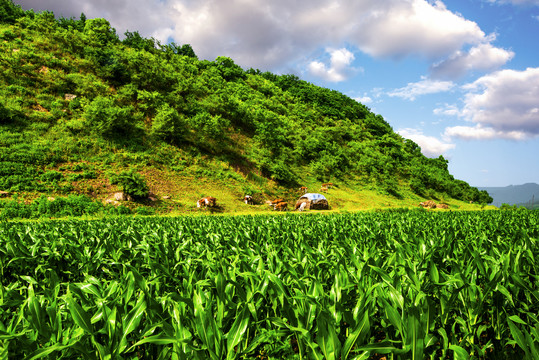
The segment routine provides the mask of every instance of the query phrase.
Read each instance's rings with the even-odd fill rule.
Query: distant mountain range
[[[522,205],[531,204],[533,199],[533,204],[539,204],[539,184],[535,183],[528,183],[521,185],[512,185],[504,187],[478,187],[479,190],[486,190],[494,200],[492,204],[499,207],[504,203],[511,205]]]

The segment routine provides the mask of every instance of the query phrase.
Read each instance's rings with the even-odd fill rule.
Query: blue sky
[[[229,56],[240,66],[278,73],[293,73],[312,83],[340,91],[368,106],[374,112],[383,116],[397,132],[419,144],[424,154],[431,157],[442,155],[449,160],[449,169],[454,176],[476,186],[507,186],[539,181],[539,41],[539,0],[458,0],[448,1],[410,0],[219,0],[103,0],[14,0],[25,9],[50,10],[59,16],[78,17],[82,11],[88,18],[105,17],[120,35],[129,30],[166,42],[172,40],[179,44],[190,43],[199,57],[212,60],[219,56]]]

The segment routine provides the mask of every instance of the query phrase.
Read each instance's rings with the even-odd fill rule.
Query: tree
[[[242,68],[235,64],[233,60],[227,57],[220,56],[216,58],[215,63],[221,72],[223,78],[227,81],[234,81],[238,79],[243,79],[246,75]]]
[[[79,21],[72,17],[70,18],[60,17],[58,20],[58,24],[62,27],[66,29],[72,28],[82,32],[84,31],[86,21],[86,17],[84,13],[81,13]]]
[[[124,33],[125,39],[121,42],[125,45],[139,50],[144,50],[150,52],[155,50],[155,39],[148,39],[144,38],[140,35],[138,31],[132,32],[127,31]]]
[[[96,18],[94,19],[90,19],[85,21],[84,33],[90,41],[90,45],[102,46],[106,46],[110,44],[119,42],[118,37],[114,28],[111,28],[110,24],[107,20],[100,18]]]
[[[196,59],[198,59],[193,49],[190,44],[179,45],[173,42],[169,43],[169,44],[162,46],[162,50],[166,53],[171,53],[176,55],[185,56]]]
[[[166,103],[158,108],[152,123],[151,135],[157,138],[168,141],[178,141],[181,139],[184,126],[180,116],[176,110]]]
[[[25,13],[19,5],[14,5],[11,0],[0,0],[0,23],[13,24],[18,18],[23,17]]]
[[[109,97],[97,96],[90,104],[86,106],[84,116],[86,121],[90,128],[94,129],[97,133],[105,137],[112,138],[128,134],[132,127],[130,121],[133,110],[133,107],[121,107],[115,104],[113,99]]]

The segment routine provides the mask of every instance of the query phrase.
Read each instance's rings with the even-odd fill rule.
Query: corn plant
[[[411,211],[326,215],[239,216],[235,217],[119,218],[96,221],[59,221],[28,223],[0,222],[0,358],[65,359],[284,359],[440,359],[537,359],[539,350],[539,217],[537,212],[434,212]]]

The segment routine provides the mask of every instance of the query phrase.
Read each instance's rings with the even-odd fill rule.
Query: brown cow
[[[288,206],[287,202],[281,201],[283,202],[279,202],[273,205],[275,211],[286,211]]]
[[[280,198],[277,199],[269,201],[271,200],[268,200],[264,202],[269,206],[274,208],[275,210],[275,205],[279,203],[285,202],[285,200]]]
[[[435,202],[431,200],[427,200],[429,201],[421,202],[419,205],[425,208],[429,208],[433,209],[437,206]]]
[[[216,198],[210,196],[199,199],[197,202],[197,208],[203,207],[215,207],[216,205]]]
[[[299,188],[299,192],[300,191],[305,194],[306,193],[307,193],[308,188],[304,186],[303,186]]]

